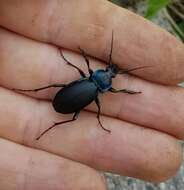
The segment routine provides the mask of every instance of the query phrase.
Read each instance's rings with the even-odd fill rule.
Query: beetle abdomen
[[[97,93],[97,88],[95,84],[87,79],[83,79],[70,83],[70,84],[59,91],[58,92],[55,97],[53,101],[53,106],[56,112],[62,113],[64,114],[73,113],[80,110],[92,102],[96,97],[98,92]]]

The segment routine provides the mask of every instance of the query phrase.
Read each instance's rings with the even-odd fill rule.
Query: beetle
[[[13,90],[26,91],[38,91],[53,87],[62,87],[56,94],[52,102],[53,107],[56,112],[64,114],[68,114],[73,113],[72,119],[59,122],[56,123],[41,133],[35,140],[38,140],[46,133],[51,129],[58,125],[71,122],[77,119],[79,115],[80,111],[92,102],[95,101],[98,109],[97,116],[98,121],[102,129],[110,133],[111,131],[105,128],[102,124],[100,120],[101,107],[98,95],[108,92],[117,93],[122,93],[135,94],[142,93],[126,89],[117,90],[112,87],[112,79],[116,77],[118,73],[119,74],[125,74],[138,69],[145,68],[145,66],[133,68],[134,69],[128,69],[124,70],[119,68],[116,64],[112,63],[113,38],[113,33],[112,31],[111,47],[110,52],[108,58],[108,65],[105,70],[101,69],[94,71],[90,68],[89,60],[87,55],[83,49],[79,48],[80,52],[84,58],[86,64],[89,72],[89,77],[87,77],[85,73],[79,68],[66,59],[62,52],[61,48],[59,51],[61,56],[68,65],[74,68],[78,71],[81,76],[81,78],[72,82],[68,84],[54,84],[30,90],[15,89]]]

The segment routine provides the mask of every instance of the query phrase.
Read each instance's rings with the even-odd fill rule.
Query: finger
[[[104,96],[100,97],[102,110],[102,114],[114,117],[148,127],[163,131],[179,138],[183,139],[184,135],[184,128],[183,124],[184,118],[183,114],[184,110],[183,102],[184,96],[184,92],[182,88],[176,87],[164,86],[144,81],[132,76],[119,76],[113,82],[113,88],[122,89],[124,88],[136,91],[141,91],[142,93],[138,95],[115,94],[109,93],[104,94]],[[0,84],[9,88],[32,89],[56,83],[62,83],[67,84],[74,80],[79,79],[79,73],[74,69],[68,66],[64,60],[60,56],[58,50],[52,46],[32,41],[13,34],[1,29],[0,32],[0,80]],[[71,52],[63,51],[64,56],[87,73],[87,67],[82,57]],[[53,88],[36,93],[29,93],[29,95],[44,99],[52,99],[58,89]],[[93,60],[90,60],[93,70],[104,67],[104,64]],[[91,106],[86,109],[96,111],[96,106]]]
[[[0,108],[4,108],[0,110],[0,136],[22,144],[44,150],[50,152],[84,163],[101,170],[109,171],[148,180],[157,181],[165,180],[175,174],[181,162],[181,148],[176,139],[168,135],[149,129],[144,128],[105,116],[101,117],[101,121],[104,127],[112,131],[110,134],[105,131],[99,126],[95,114],[84,112],[81,113],[79,119],[74,122],[59,126],[45,134],[39,141],[35,140],[41,133],[56,122],[70,119],[70,116],[64,116],[60,114],[56,114],[52,109],[50,103],[42,101],[37,101],[31,98],[1,89],[0,96]]]
[[[75,189],[79,190],[84,189],[90,190],[99,189],[99,190],[106,189],[104,180],[101,175],[94,170],[88,167],[78,163],[50,154],[46,152],[37,150],[16,144],[6,140],[0,139],[0,147],[1,151],[0,160],[0,181],[1,189],[5,190],[26,189],[35,190],[33,189],[58,190],[68,190]]]
[[[17,0],[12,3],[11,1],[3,0],[0,7],[0,25],[16,32],[37,40],[51,43],[74,50],[79,46],[86,50],[92,56],[94,56],[104,60],[108,60],[112,29],[114,32],[114,41],[113,58],[114,62],[125,68],[126,67],[132,68],[136,66],[141,66],[150,65],[154,68],[147,70],[141,70],[136,72],[137,75],[149,80],[155,81],[166,84],[175,84],[184,80],[184,63],[184,45],[168,33],[153,24],[138,16],[124,9],[118,7],[104,0],[86,1],[87,0],[57,1],[38,1],[22,2]]]

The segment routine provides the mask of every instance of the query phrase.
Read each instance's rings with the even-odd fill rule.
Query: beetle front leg
[[[29,90],[19,89],[12,89],[14,90],[28,92],[35,91],[35,92],[43,90],[48,88],[55,87],[66,87],[66,85],[62,84],[54,84],[50,85],[39,88]]]
[[[75,112],[72,119],[63,121],[61,122],[54,123],[54,125],[53,125],[41,133],[36,139],[37,140],[38,140],[45,134],[50,130],[58,125],[70,122],[74,121],[78,118],[80,111],[76,111],[78,112]]]
[[[111,47],[109,55],[109,60],[108,61],[109,65],[110,65],[114,64],[112,62],[112,53],[113,49],[114,35],[112,30],[111,46]]]
[[[90,67],[89,62],[89,58],[88,60],[87,55],[84,50],[79,47],[79,49],[83,56],[86,62],[88,69],[88,71],[91,77],[92,73],[93,75],[93,71]]]
[[[110,92],[115,93],[123,93],[134,94],[138,94],[142,92],[138,91],[134,91],[126,89],[122,89],[118,90],[111,87],[109,90]]]
[[[111,131],[107,129],[104,127],[103,126],[100,120],[100,116],[101,110],[100,102],[97,96],[95,100],[95,101],[98,108],[97,118],[100,125],[102,129],[110,133]]]
[[[67,64],[72,67],[78,70],[78,71],[83,78],[86,78],[86,75],[85,74],[81,69],[74,65],[65,58],[61,49],[59,49],[61,57],[65,60],[63,61],[66,61]]]

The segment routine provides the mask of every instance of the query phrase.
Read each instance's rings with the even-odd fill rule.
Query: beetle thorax
[[[93,81],[100,91],[101,92],[103,93],[107,91],[111,88],[112,82],[112,78],[111,73],[104,70],[96,70],[92,75],[91,77],[92,81]]]

